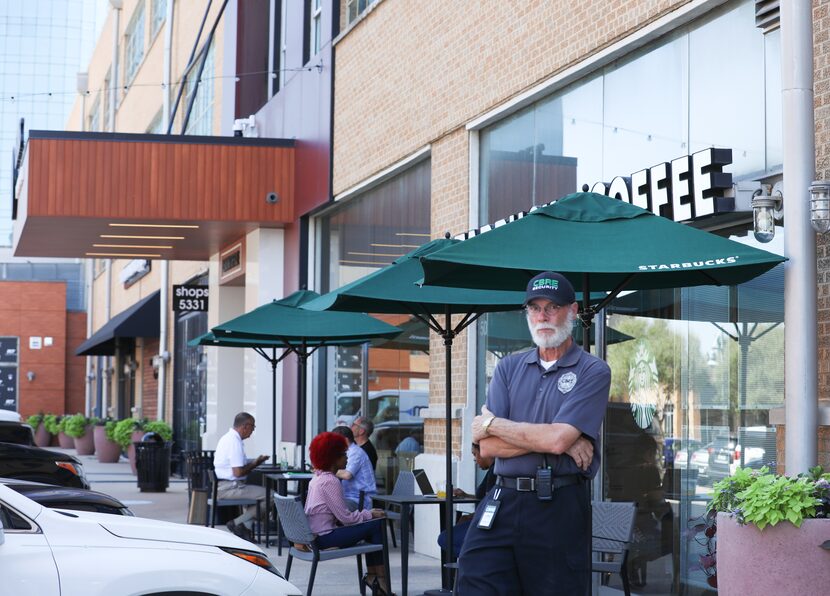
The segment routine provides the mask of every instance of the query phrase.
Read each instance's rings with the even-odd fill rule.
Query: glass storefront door
[[[173,407],[174,450],[178,452],[201,449],[201,435],[204,429],[206,410],[206,356],[203,346],[188,346],[189,341],[207,332],[207,312],[190,312],[177,317],[175,325],[174,381]]]

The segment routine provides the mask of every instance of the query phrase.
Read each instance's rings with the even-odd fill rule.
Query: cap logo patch
[[[546,278],[534,280],[533,287],[533,291],[548,289],[557,290],[559,286],[558,280]]]

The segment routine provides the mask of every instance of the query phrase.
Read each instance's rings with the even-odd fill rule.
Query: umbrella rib
[[[595,313],[604,308],[614,300],[627,286],[635,277],[637,273],[631,273],[601,301],[595,306],[589,308]],[[583,292],[586,292],[585,288],[583,288]]]
[[[465,314],[463,318],[455,328],[453,331],[454,334],[458,334],[467,327],[478,319],[484,313],[480,311],[476,312],[472,311]]]
[[[419,312],[409,303],[400,302],[400,304],[413,315],[429,327],[436,333],[443,336],[445,332],[443,328],[430,312],[424,309],[425,313]]]
[[[738,341],[738,337],[733,335],[730,333],[719,324],[715,322],[711,322],[711,324],[721,331],[723,333],[729,337],[734,341]]]

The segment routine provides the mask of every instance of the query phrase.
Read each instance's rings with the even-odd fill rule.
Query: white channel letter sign
[[[709,148],[699,152],[632,173],[629,177],[618,176],[609,183],[599,182],[590,187],[591,191],[628,202],[661,216],[680,222],[724,212],[734,211],[734,199],[725,197],[724,192],[732,187],[732,174],[723,171],[723,167],[732,163],[732,150],[724,148]]]
[[[657,215],[680,222],[720,213],[731,212],[735,209],[734,198],[725,196],[725,191],[732,188],[732,173],[723,172],[723,167],[732,163],[732,150],[727,148],[709,148],[693,154],[681,157],[632,173],[629,177],[619,176],[612,179],[610,183],[598,182],[591,186],[585,184],[582,188],[583,192],[590,191],[624,201],[652,212]],[[454,239],[465,240],[522,218],[540,208],[553,204],[555,200],[544,204],[532,206],[529,210],[512,214],[493,223],[456,235]]]

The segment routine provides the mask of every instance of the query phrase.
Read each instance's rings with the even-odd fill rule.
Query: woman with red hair
[[[315,477],[310,481],[305,509],[311,531],[317,536],[317,543],[320,549],[352,546],[364,540],[374,544],[383,544],[383,527],[380,518],[384,517],[384,511],[380,509],[350,511],[345,499],[340,481],[334,474],[346,466],[348,445],[345,436],[330,432],[322,432],[313,439],[309,447],[311,461],[315,471]],[[376,579],[382,594],[390,594],[389,582],[385,572],[382,552],[366,554],[368,572],[363,581],[371,588]]]

